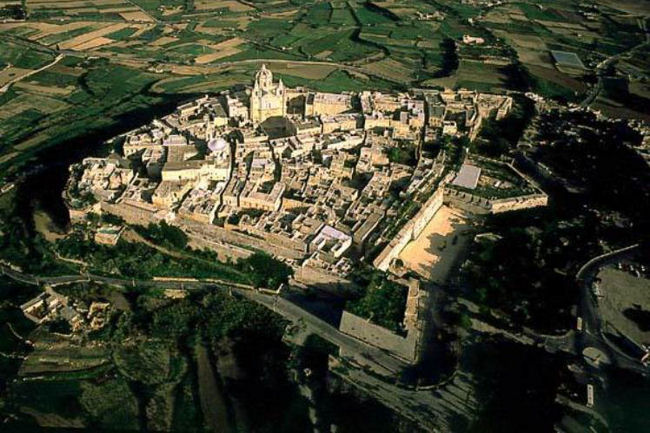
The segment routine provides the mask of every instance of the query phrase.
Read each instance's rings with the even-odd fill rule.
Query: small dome
[[[216,153],[221,152],[227,149],[229,146],[228,142],[224,139],[224,138],[220,137],[219,138],[213,139],[208,142],[208,148],[211,152],[212,153]]]
[[[265,88],[269,87],[272,83],[273,79],[273,75],[271,71],[267,69],[265,64],[262,64],[261,69],[256,73],[255,78],[256,84],[260,84],[260,87]]]

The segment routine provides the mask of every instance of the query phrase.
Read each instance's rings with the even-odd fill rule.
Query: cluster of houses
[[[264,249],[289,261],[343,276],[352,266],[345,252],[354,245],[360,248],[377,241],[379,226],[398,217],[398,208],[404,197],[427,192],[442,169],[441,161],[428,158],[419,152],[420,143],[447,135],[475,137],[483,120],[491,116],[502,118],[512,107],[511,97],[463,90],[453,91],[414,90],[408,93],[389,94],[369,91],[339,94],[314,92],[303,88],[288,89],[281,80],[276,82],[271,71],[263,67],[257,74],[252,88],[227,91],[182,105],[173,113],[120,137],[122,152],[105,158],[88,158],[75,168],[67,189],[94,196],[99,210],[120,216],[128,222],[140,224],[165,220],[185,230],[196,245],[218,249],[227,244]],[[400,151],[412,156],[408,162],[394,157]],[[79,212],[75,203],[68,203],[74,212]]]

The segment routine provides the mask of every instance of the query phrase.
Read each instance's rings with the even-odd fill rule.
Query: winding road
[[[7,82],[4,86],[0,88],[0,94],[5,93],[11,86],[17,82],[43,71],[55,65],[65,57],[64,53],[59,53],[53,61],[45,65],[40,68],[33,70],[23,75],[14,78]]]
[[[591,288],[599,269],[603,266],[617,261],[628,256],[638,248],[640,244],[634,244],[593,258],[582,266],[576,275],[576,280],[580,286],[581,296],[578,306],[580,316],[583,322],[583,331],[576,333],[576,350],[579,355],[585,349],[591,347],[605,354],[613,364],[620,368],[634,371],[643,375],[650,375],[650,369],[644,366],[640,361],[624,353],[609,340],[604,334],[602,321]]]
[[[52,287],[76,283],[93,282],[98,284],[166,289],[181,287],[186,290],[196,290],[220,288],[226,289],[270,309],[291,321],[304,326],[306,330],[319,336],[343,349],[346,353],[353,353],[365,364],[369,366],[375,365],[377,371],[385,371],[397,375],[408,366],[405,362],[385,351],[341,332],[335,327],[280,296],[263,293],[249,285],[222,280],[182,278],[166,280],[142,280],[101,276],[88,273],[77,275],[55,276],[36,276],[24,273],[12,268],[6,264],[0,263],[0,273],[25,284],[34,285],[47,285]]]
[[[597,83],[591,88],[589,92],[580,104],[580,108],[586,108],[595,101],[603,87],[603,71],[605,71],[608,66],[621,57],[626,54],[631,54],[635,51],[650,43],[650,35],[646,35],[646,41],[632,47],[627,50],[609,57],[599,63],[596,67],[594,71],[597,75]]]

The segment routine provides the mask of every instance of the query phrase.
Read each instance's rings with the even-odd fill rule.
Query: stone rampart
[[[217,241],[226,242],[238,246],[249,247],[267,252],[267,253],[291,259],[303,259],[305,252],[271,243],[264,239],[242,233],[237,231],[227,230],[222,227],[215,225],[200,224],[190,220],[180,218],[175,221],[176,226],[177,225],[187,233],[200,237],[207,241]]]
[[[339,330],[344,333],[376,347],[383,349],[400,358],[410,363],[415,362],[417,355],[417,339],[408,337],[403,337],[381,326],[372,323],[367,320],[346,311],[343,311],[339,327]]]
[[[439,187],[425,203],[415,216],[403,226],[397,234],[381,252],[373,262],[373,266],[381,270],[386,271],[393,259],[397,258],[408,243],[419,235],[443,204],[444,192],[444,187]]]

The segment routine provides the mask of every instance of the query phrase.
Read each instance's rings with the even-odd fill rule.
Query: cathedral
[[[271,71],[267,69],[263,64],[262,68],[256,73],[254,85],[250,99],[250,118],[255,123],[260,123],[270,117],[279,116],[285,116],[286,112],[286,89],[281,79],[277,84],[273,82],[273,75]]]

